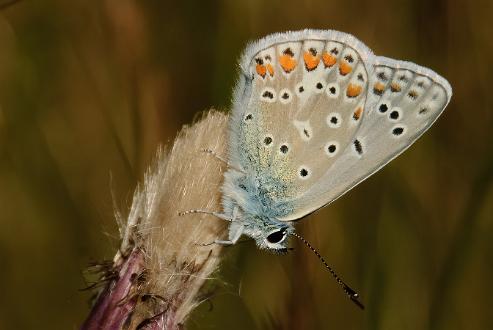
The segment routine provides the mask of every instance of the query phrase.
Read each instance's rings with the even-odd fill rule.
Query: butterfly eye
[[[285,229],[281,229],[283,230],[276,231],[268,235],[267,238],[266,238],[269,243],[278,243],[282,241],[285,237],[286,236],[286,232]]]

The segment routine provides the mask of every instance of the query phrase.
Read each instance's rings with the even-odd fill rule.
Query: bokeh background
[[[492,1],[415,0],[387,1],[270,0],[237,1],[25,0],[0,2],[0,329],[76,329],[88,313],[90,293],[78,291],[85,286],[82,272],[91,261],[112,258],[118,245],[118,232],[113,216],[112,191],[118,207],[127,211],[135,185],[140,181],[159,144],[170,144],[182,125],[192,123],[196,114],[211,107],[227,110],[237,73],[236,62],[246,42],[274,32],[307,28],[337,29],[354,34],[378,54],[410,60],[434,69],[449,80],[455,93],[444,115],[410,150],[334,204],[299,223],[298,230],[314,244],[344,279],[359,291],[368,309],[361,312],[347,298],[311,252],[294,241],[295,251],[284,257],[260,252],[251,242],[225,249],[225,260],[216,280],[213,298],[195,311],[188,323],[189,329],[493,329],[491,301],[493,290],[493,127],[491,80],[493,76]]]

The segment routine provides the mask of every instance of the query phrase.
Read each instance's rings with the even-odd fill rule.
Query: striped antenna
[[[344,291],[348,296],[359,308],[364,309],[364,305],[359,301],[359,294],[347,285],[327,263],[325,260],[315,248],[313,248],[311,244],[305,239],[299,235],[295,233],[291,233],[292,236],[294,236],[303,242],[319,259],[324,265]]]

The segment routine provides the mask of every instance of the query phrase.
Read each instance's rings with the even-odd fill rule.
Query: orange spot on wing
[[[260,64],[257,64],[256,67],[256,72],[263,78],[265,77],[267,70],[265,66]]]
[[[339,70],[340,74],[344,76],[351,72],[352,71],[352,67],[345,61],[342,61],[339,65]]]
[[[269,62],[266,66],[267,71],[271,77],[274,75],[274,69],[273,67]]]
[[[363,109],[362,107],[358,107],[354,113],[353,114],[353,119],[355,120],[359,120],[361,116]]]
[[[347,96],[352,98],[355,97],[356,97],[360,94],[362,90],[362,86],[350,83],[348,86],[346,93]]]
[[[337,61],[336,57],[326,52],[324,52],[322,56],[322,60],[325,66],[325,67],[329,67],[333,66],[336,62]]]
[[[279,57],[279,63],[283,70],[287,73],[289,73],[295,69],[297,62],[292,56],[288,54],[284,54]]]
[[[320,57],[313,54],[307,51],[308,52],[305,52],[303,56],[305,64],[306,69],[309,71],[311,71],[315,69],[318,65],[320,61]]]
[[[394,82],[392,83],[391,83],[390,87],[392,92],[399,92],[401,91],[401,87],[398,83]]]
[[[384,84],[380,82],[376,82],[374,85],[373,89],[374,93],[378,95],[382,95],[384,91],[385,87],[385,85]]]

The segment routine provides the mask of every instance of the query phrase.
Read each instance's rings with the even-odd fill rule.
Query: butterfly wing
[[[320,180],[302,195],[298,196],[292,202],[296,211],[291,213],[282,219],[288,221],[298,219],[333,201],[384,166],[414,143],[434,122],[443,111],[450,100],[452,93],[451,87],[446,80],[432,71],[409,62],[398,61],[382,57],[376,57],[374,64],[374,73],[370,80],[370,89],[365,110],[366,114],[352,141],[341,154]]]
[[[413,64],[374,56],[369,49],[352,36],[340,32],[306,30],[270,36],[248,48],[241,63],[242,75],[235,93],[235,105],[233,112],[230,162],[245,170],[258,189],[254,195],[261,196],[262,202],[274,210],[273,215],[282,220],[289,221],[298,219],[329,203],[383,166],[409,146],[433,123],[450,99],[451,89],[446,81],[431,71]]]

